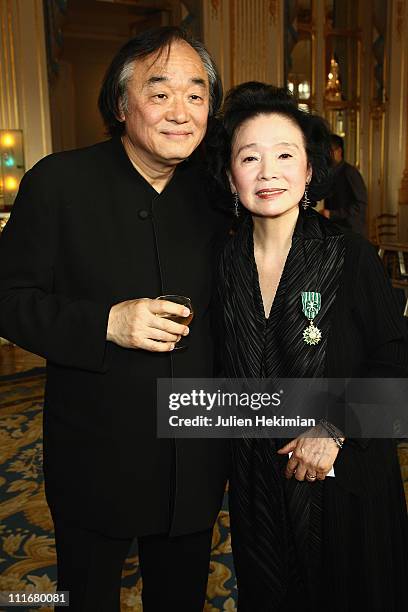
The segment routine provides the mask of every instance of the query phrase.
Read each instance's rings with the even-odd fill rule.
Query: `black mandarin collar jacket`
[[[47,359],[47,381],[44,415],[44,464],[47,498],[54,515],[115,535],[140,535],[170,530],[174,535],[209,528],[216,517],[226,481],[228,448],[224,440],[169,440],[156,438],[156,377],[208,377],[213,375],[213,348],[208,309],[212,292],[212,264],[217,240],[226,230],[226,221],[211,205],[202,168],[193,161],[181,163],[164,191],[159,195],[132,165],[118,137],[85,149],[54,154],[40,161],[23,179],[11,216],[0,240],[0,334]],[[191,297],[195,313],[187,348],[168,355],[122,348],[105,340],[110,306],[124,300],[146,297],[153,298],[163,294],[179,294]]]

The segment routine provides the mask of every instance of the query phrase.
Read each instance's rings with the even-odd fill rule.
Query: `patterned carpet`
[[[19,590],[30,592],[36,588],[42,591],[51,590],[56,584],[55,550],[52,521],[45,500],[42,473],[42,406],[44,383],[44,371],[34,370],[25,374],[0,380],[0,591]],[[236,608],[236,588],[232,562],[229,532],[229,516],[225,503],[214,528],[212,554],[205,612],[234,612]],[[141,581],[136,550],[131,549],[125,564],[122,579],[121,612],[141,612]],[[408,500],[408,441],[399,445],[400,460],[406,495]],[[53,612],[51,607],[42,607],[43,612]]]
[[[42,470],[42,406],[45,377],[42,369],[0,380],[0,591],[20,590],[29,592],[37,588],[42,591],[52,590],[56,584],[56,559],[52,520],[45,500]],[[226,509],[220,512],[213,534],[212,554],[205,612],[234,612],[236,608],[236,597],[235,578],[233,573],[229,531],[229,516]],[[141,581],[136,550],[131,549],[123,570],[121,600],[121,612],[141,612]],[[45,612],[52,612],[53,608],[47,607],[36,608]]]

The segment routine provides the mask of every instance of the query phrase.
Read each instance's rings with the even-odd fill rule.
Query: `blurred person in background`
[[[357,168],[344,160],[344,142],[343,138],[335,134],[331,134],[330,139],[334,168],[331,188],[330,193],[325,199],[324,210],[322,211],[324,215],[343,227],[349,229],[366,237],[366,219],[368,199],[367,190],[364,180]]]

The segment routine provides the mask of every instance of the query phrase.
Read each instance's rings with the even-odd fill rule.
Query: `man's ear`
[[[125,114],[123,108],[124,105],[123,104],[122,98],[119,99],[118,108],[118,112],[117,117],[116,117],[118,121],[123,122],[125,121]]]

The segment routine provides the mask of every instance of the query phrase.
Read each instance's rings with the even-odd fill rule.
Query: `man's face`
[[[198,54],[190,45],[183,41],[176,41],[171,46],[168,54],[165,48],[161,55],[153,55],[135,61],[134,72],[127,86],[128,107],[119,118],[125,122],[125,130],[135,152],[149,165],[175,165],[188,158],[201,142],[206,132],[209,108],[209,90],[208,75]]]
[[[332,146],[332,156],[335,163],[337,164],[341,162],[343,158],[342,154],[342,150],[341,147],[337,147],[333,145]]]

